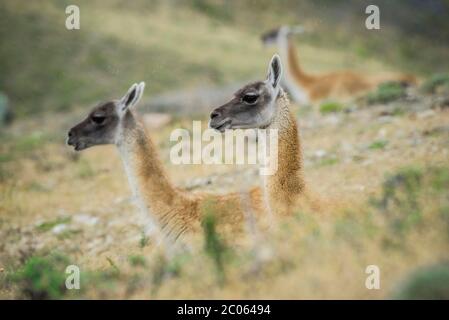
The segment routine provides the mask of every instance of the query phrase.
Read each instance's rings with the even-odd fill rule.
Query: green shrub
[[[442,299],[446,300],[449,299],[449,264],[441,264],[419,270],[410,275],[403,285],[402,284],[393,297],[397,299]]]
[[[146,232],[143,232],[142,231],[141,236],[139,240],[139,247],[142,248],[146,247],[150,242],[150,238],[144,233]]]
[[[431,185],[434,190],[439,191],[445,191],[449,190],[449,168],[441,167],[433,167],[429,169],[429,173],[431,176]]]
[[[397,82],[386,82],[379,85],[376,91],[369,93],[366,97],[367,102],[369,105],[373,104],[384,103],[388,103],[399,99],[405,97],[406,93],[404,86]]]
[[[57,254],[54,254],[46,257],[36,256],[29,258],[21,268],[15,273],[11,275],[11,281],[17,285],[21,294],[26,298],[35,299],[61,299],[66,292],[65,282],[66,278],[65,269],[69,263],[68,262],[67,258]]]
[[[377,205],[387,216],[389,223],[395,234],[401,235],[410,227],[421,221],[422,218],[420,205],[418,201],[418,196],[422,186],[422,182],[424,174],[421,170],[414,168],[406,168],[400,170],[395,174],[388,177],[383,184],[383,192],[380,200],[376,201]]]
[[[213,261],[216,269],[218,282],[221,284],[225,282],[225,274],[224,259],[226,247],[216,231],[216,221],[214,216],[209,212],[204,218],[202,224],[205,240],[205,252]]]
[[[165,255],[161,254],[156,257],[152,262],[151,271],[152,294],[155,294],[166,279],[180,276],[182,267],[187,261],[191,259],[190,255],[184,253],[182,254],[178,254],[169,258]]]
[[[129,263],[132,264],[130,265],[135,267],[140,266],[145,266],[146,264],[146,260],[144,256],[140,255],[132,255],[128,257]]]
[[[70,223],[71,219],[70,217],[59,217],[55,219],[50,221],[46,221],[41,223],[36,226],[37,231],[42,232],[46,232],[50,230],[57,225],[62,224]]]
[[[208,16],[213,19],[221,21],[231,21],[233,17],[232,14],[230,5],[225,2],[219,3],[221,2],[214,2],[202,0],[192,0],[192,7],[202,13]]]
[[[184,253],[180,254],[175,255],[177,256],[172,257],[168,264],[166,268],[168,273],[174,276],[179,276],[181,273],[183,265],[184,265],[190,261],[192,257],[189,253]]]
[[[388,143],[388,141],[386,140],[377,140],[373,142],[368,146],[369,149],[374,150],[380,149],[384,149]]]
[[[435,93],[436,90],[441,86],[445,85],[449,85],[449,74],[435,74],[428,79],[422,84],[421,89],[423,92],[428,93]]]
[[[13,172],[10,170],[4,165],[3,165],[0,160],[0,182],[4,182],[12,178],[13,176]]]
[[[334,157],[330,157],[328,158],[324,158],[319,161],[318,165],[321,166],[329,166],[334,165],[339,163],[339,159]]]
[[[337,102],[329,101],[321,104],[319,108],[321,113],[324,114],[340,112],[344,109],[343,105]]]

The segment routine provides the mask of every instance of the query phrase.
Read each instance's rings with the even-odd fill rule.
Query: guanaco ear
[[[144,91],[145,86],[145,82],[141,82],[138,84],[133,84],[129,89],[127,93],[120,99],[119,104],[119,112],[125,112],[127,109],[136,105],[142,96]]]
[[[280,58],[278,54],[275,54],[272,58],[269,65],[267,78],[267,82],[271,84],[273,88],[277,90],[279,87],[279,83],[282,76],[282,66]]]

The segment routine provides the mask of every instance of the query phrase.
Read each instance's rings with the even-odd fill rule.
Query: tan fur
[[[165,236],[175,240],[184,235],[199,231],[204,214],[214,214],[217,219],[219,231],[240,232],[245,222],[244,206],[248,208],[262,221],[267,212],[264,208],[263,201],[263,196],[260,188],[254,188],[248,192],[250,203],[242,204],[242,195],[238,193],[223,195],[216,195],[204,193],[193,194],[175,187],[171,182],[166,173],[159,158],[157,151],[152,141],[145,131],[144,127],[136,120],[132,113],[128,112],[126,116],[122,141],[119,144],[119,148],[130,171],[126,174],[135,176],[136,190],[144,205],[148,210],[154,221]]]
[[[241,231],[249,214],[254,214],[259,226],[264,226],[269,212],[276,216],[283,216],[292,213],[299,200],[304,199],[310,202],[310,193],[306,192],[303,174],[303,161],[300,141],[296,119],[289,109],[289,101],[282,88],[276,100],[276,112],[273,120],[267,129],[278,129],[278,170],[272,175],[266,176],[264,190],[257,187],[249,191],[247,195],[236,193],[224,195],[218,195],[203,193],[191,193],[175,187],[171,182],[166,173],[159,158],[156,148],[144,128],[135,118],[132,112],[128,112],[123,120],[122,140],[117,144],[127,167],[131,185],[135,183],[135,191],[154,220],[156,224],[165,235],[176,240],[181,236],[199,231],[201,222],[205,213],[214,214],[217,218],[219,230],[230,232],[236,232]]]
[[[296,49],[292,39],[288,39],[288,44],[287,57],[289,73],[296,84],[305,90],[309,98],[312,102],[331,97],[343,98],[363,93],[372,90],[377,87],[380,83],[388,81],[397,81],[406,84],[416,84],[416,78],[412,75],[382,76],[371,77],[362,75],[351,71],[339,71],[321,75],[310,75],[305,73],[301,67],[297,57]]]
[[[303,160],[300,139],[296,120],[289,108],[289,101],[284,91],[281,89],[279,96],[277,99],[276,113],[273,121],[268,128],[278,130],[278,169],[275,174],[266,178],[265,190],[271,211],[277,215],[281,215],[290,214],[297,203],[301,196],[306,194],[306,186],[303,174]]]

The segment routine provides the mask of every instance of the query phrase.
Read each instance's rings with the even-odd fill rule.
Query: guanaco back
[[[371,76],[365,75],[348,70],[337,71],[318,75],[312,75],[303,70],[299,61],[295,44],[292,35],[303,32],[303,28],[299,26],[295,27],[283,26],[262,34],[262,42],[266,45],[276,45],[285,64],[285,73],[282,84],[289,92],[295,102],[302,104],[309,102],[313,102],[328,98],[345,98],[361,94],[374,89],[381,83],[389,81],[399,82],[405,86],[416,84],[416,78],[412,75],[405,74],[397,75],[383,75]]]

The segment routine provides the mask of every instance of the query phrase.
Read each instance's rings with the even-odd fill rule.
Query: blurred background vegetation
[[[260,77],[269,54],[259,41],[260,33],[283,24],[301,24],[312,30],[299,39],[299,55],[309,71],[320,71],[352,67],[362,70],[374,70],[379,66],[364,67],[366,59],[381,61],[385,70],[404,70],[424,76],[449,69],[449,0],[404,0],[392,1],[324,0],[306,1],[282,0],[278,1],[260,0],[239,1],[175,0],[136,0],[131,2],[123,0],[101,1],[23,1],[5,0],[0,2],[0,88],[8,97],[17,116],[25,117],[46,111],[65,111],[84,104],[120,94],[130,83],[141,80],[148,81],[148,91],[153,94],[180,88],[191,88],[204,84],[220,85]],[[365,28],[365,9],[368,4],[377,4],[381,11],[381,30],[371,32]],[[79,5],[81,13],[81,30],[68,31],[65,27],[65,7],[71,4]]]
[[[449,298],[449,169],[447,160],[449,152],[449,0],[248,0],[244,1],[168,0],[35,0],[31,1],[1,0],[0,11],[0,298],[56,299],[61,298],[348,298]],[[177,104],[169,110],[152,110],[148,100],[199,88],[215,88],[217,92],[265,76],[267,62],[276,49],[263,47],[259,37],[265,31],[283,25],[303,25],[309,31],[296,38],[300,62],[309,73],[349,69],[368,74],[399,71],[416,74],[421,82],[417,88],[405,88],[395,83],[386,83],[354,102],[327,100],[313,108],[291,108],[300,121],[306,177],[311,189],[322,198],[322,212],[299,208],[292,217],[282,222],[266,237],[246,237],[247,244],[237,247],[216,231],[214,219],[206,218],[192,252],[167,258],[142,231],[142,224],[136,217],[137,209],[130,200],[127,180],[113,146],[76,153],[63,144],[68,130],[99,100],[119,98],[133,82],[146,81],[145,111],[177,111],[168,124],[149,131],[157,144],[165,166],[176,185],[194,191],[231,192],[260,180],[255,171],[228,166],[177,166],[169,163],[169,136],[173,128],[190,128],[192,118],[206,118],[209,111],[180,113]],[[65,266],[70,263],[82,266],[82,291],[69,293],[63,285]],[[382,268],[381,290],[365,290],[365,267],[374,263]],[[365,7],[371,3],[381,7],[381,30],[365,29]],[[66,6],[74,4],[81,8],[81,30],[66,30]],[[17,121],[2,130],[1,119],[12,119],[6,107],[9,105]]]

